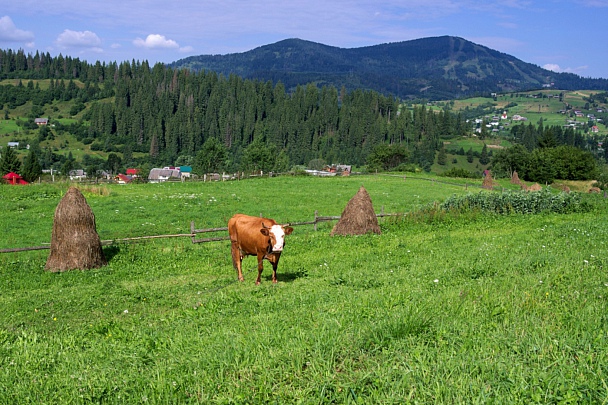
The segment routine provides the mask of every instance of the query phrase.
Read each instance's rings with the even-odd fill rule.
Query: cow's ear
[[[269,236],[270,233],[268,228],[261,228],[260,230],[261,234],[266,235],[264,236]]]
[[[283,228],[286,236],[287,235],[288,235],[292,233],[293,232],[293,228],[291,227],[285,227]]]

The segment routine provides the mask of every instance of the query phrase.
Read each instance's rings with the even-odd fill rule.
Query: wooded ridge
[[[169,64],[170,68],[189,68],[194,71],[208,70],[226,75],[235,74],[244,78],[283,83],[288,90],[309,83],[334,86],[339,89],[343,86],[349,91],[355,89],[368,89],[402,98],[450,99],[497,92],[524,91],[549,86],[564,90],[583,89],[608,90],[608,80],[585,78],[570,73],[556,73],[522,61],[514,57],[458,37],[441,36],[349,49],[334,47],[299,39],[288,39],[256,48],[247,52],[224,55],[204,55],[188,57]]]

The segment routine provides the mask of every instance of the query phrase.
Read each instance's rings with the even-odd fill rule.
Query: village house
[[[179,168],[180,172],[181,179],[190,178],[192,174],[192,167],[190,166],[180,166]]]
[[[42,125],[47,125],[49,120],[48,118],[35,118],[34,123],[39,126]]]
[[[163,168],[155,168],[151,169],[147,180],[151,183],[158,183],[167,181],[172,180],[179,180],[181,177],[179,168],[171,167],[167,167]]]
[[[68,174],[71,181],[76,180],[80,181],[81,180],[86,179],[87,176],[84,170],[80,169],[75,169],[77,170],[71,170]]]
[[[114,177],[114,181],[115,181],[119,184],[126,184],[130,183],[133,179],[133,177],[132,176],[119,173]]]
[[[139,177],[139,175],[140,169],[134,168],[127,168],[126,170],[126,174],[127,176],[131,176],[132,178]]]

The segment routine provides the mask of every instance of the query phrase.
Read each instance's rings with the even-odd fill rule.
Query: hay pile
[[[541,187],[539,183],[534,183],[533,185],[529,186],[528,186],[524,184],[521,185],[522,189],[526,191],[541,191],[542,189],[542,185]]]
[[[81,192],[76,187],[70,187],[58,205],[55,212],[53,226],[50,253],[46,263],[45,269],[54,272],[59,272],[74,269],[85,269],[98,268],[107,264],[102,248],[99,236],[96,231],[95,217]]]
[[[331,231],[330,235],[361,235],[370,232],[382,234],[373,207],[371,198],[365,188],[361,186],[357,193],[350,200],[343,211],[340,219]]]
[[[482,188],[492,190],[493,188],[493,183],[492,174],[490,170],[487,170],[486,174],[483,180],[482,187]]]
[[[514,171],[511,177],[511,179],[510,183],[513,184],[522,185],[522,183],[518,176],[518,175],[517,171]]]

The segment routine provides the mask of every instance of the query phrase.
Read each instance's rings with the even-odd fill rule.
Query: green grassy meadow
[[[255,286],[256,262],[251,256],[243,261],[245,282],[238,283],[231,263],[229,241],[193,245],[189,238],[166,238],[103,247],[110,264],[102,269],[55,274],[43,270],[49,250],[0,254],[0,403],[39,404],[71,403],[313,404],[492,403],[605,403],[608,397],[608,259],[608,201],[601,196],[584,194],[582,198],[594,208],[587,213],[498,216],[476,212],[422,214],[380,219],[382,235],[330,237],[331,224],[296,226],[279,264],[277,285],[270,282],[271,266],[266,262],[261,285]],[[149,235],[188,233],[192,219],[198,229],[225,226],[230,215],[239,212],[272,217],[281,222],[311,221],[316,209],[320,215],[338,215],[362,184],[370,193],[376,212],[417,213],[421,208],[450,196],[482,192],[478,188],[433,181],[409,173],[405,176],[354,176],[342,178],[279,177],[228,182],[89,186],[80,188],[96,216],[97,230],[102,240]],[[54,211],[68,184],[44,184],[21,187],[0,186],[1,248],[36,246],[50,242]]]

